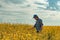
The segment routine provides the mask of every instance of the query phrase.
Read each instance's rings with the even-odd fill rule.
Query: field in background
[[[42,32],[38,33],[37,34],[35,29],[27,30],[34,26],[30,25],[24,24],[0,24],[0,40],[60,40],[60,26],[43,26],[43,28]]]

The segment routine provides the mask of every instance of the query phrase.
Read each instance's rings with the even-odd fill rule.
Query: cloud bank
[[[45,0],[40,0],[42,1],[38,0],[0,0],[0,22],[9,22],[16,23],[16,22],[20,23],[18,22],[23,23],[28,23],[26,24],[31,23],[32,25],[34,21],[32,17],[35,13],[36,14],[41,18],[42,18],[45,25],[60,25],[59,22],[60,24],[60,11],[56,11],[48,10],[44,10],[48,4],[47,3]],[[58,4],[60,4],[59,2]],[[27,17],[27,21],[26,19]],[[20,17],[21,17],[21,18],[20,19]]]

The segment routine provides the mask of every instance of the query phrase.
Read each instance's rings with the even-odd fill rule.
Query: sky
[[[37,14],[43,21],[44,25],[60,25],[60,10],[45,10],[48,4],[47,0],[0,0],[0,23],[5,23],[3,22],[12,23],[20,23],[33,24],[35,23],[35,20],[32,18],[34,14]],[[57,5],[58,3],[58,7],[60,7],[60,1],[58,1]]]

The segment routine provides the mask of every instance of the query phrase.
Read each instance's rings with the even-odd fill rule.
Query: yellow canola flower
[[[0,40],[60,40],[60,26],[43,26],[42,32],[38,33],[36,33],[36,29],[29,30],[27,30],[33,26],[31,25],[29,25],[25,24],[27,25],[23,24],[0,24]]]

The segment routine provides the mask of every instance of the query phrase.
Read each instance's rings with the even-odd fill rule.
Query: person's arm
[[[35,29],[34,28],[36,27],[36,23],[34,26],[27,30]]]
[[[35,29],[36,25],[36,23],[34,26]]]

